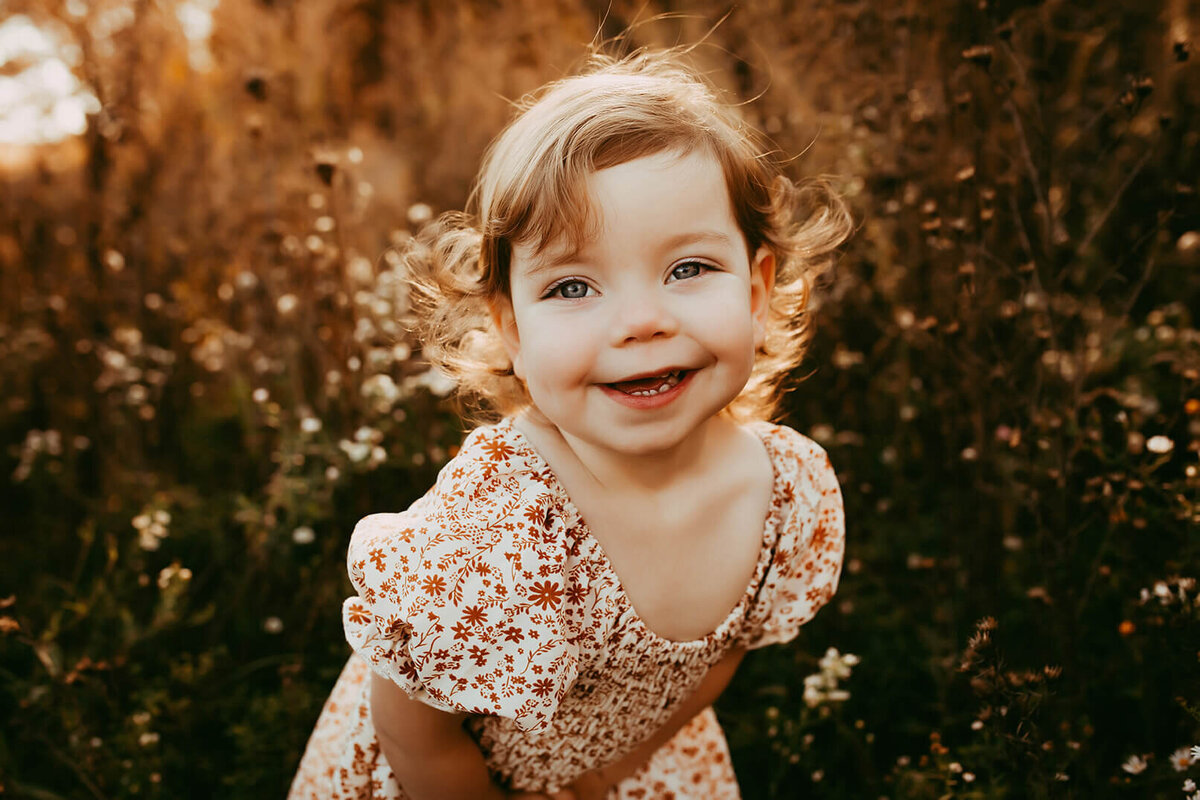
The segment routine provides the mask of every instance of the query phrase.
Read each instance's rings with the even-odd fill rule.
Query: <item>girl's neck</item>
[[[644,454],[631,454],[618,452],[564,433],[544,416],[532,409],[515,419],[515,426],[535,447],[559,477],[568,485],[582,479],[596,488],[609,492],[629,495],[662,491],[704,474],[727,442],[729,434],[736,433],[736,423],[724,415],[712,417],[672,449]]]

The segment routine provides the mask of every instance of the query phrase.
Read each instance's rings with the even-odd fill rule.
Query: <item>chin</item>
[[[696,424],[688,424],[668,423],[660,427],[656,426],[633,427],[625,431],[624,435],[608,439],[605,443],[609,449],[633,456],[643,456],[666,452],[676,448],[703,427],[703,422]]]

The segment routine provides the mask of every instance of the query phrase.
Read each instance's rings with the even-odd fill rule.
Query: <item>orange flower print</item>
[[[531,689],[536,696],[540,697],[545,697],[552,693],[554,688],[552,679],[547,678],[536,680],[532,685]]]
[[[444,592],[446,588],[446,584],[443,578],[437,575],[426,576],[422,583],[422,588],[428,595],[433,596]]]
[[[550,581],[535,582],[531,585],[528,597],[531,603],[543,609],[557,608],[562,598],[562,590],[558,585]]]
[[[540,525],[545,518],[545,512],[541,505],[529,505],[525,510],[523,515],[528,522],[535,525]]]
[[[386,563],[384,551],[380,548],[374,548],[369,551],[368,555],[373,565],[376,570],[383,571]]]
[[[367,625],[371,620],[371,616],[366,610],[359,606],[351,606],[348,611],[348,618],[351,623],[358,625]]]
[[[463,616],[466,622],[472,626],[478,626],[486,622],[486,611],[478,606],[471,606],[464,609]]]
[[[506,460],[512,456],[515,452],[511,445],[499,438],[493,438],[484,441],[482,447],[492,461],[500,462]]]

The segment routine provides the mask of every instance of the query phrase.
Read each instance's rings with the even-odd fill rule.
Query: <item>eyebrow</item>
[[[717,231],[687,231],[667,238],[658,245],[663,252],[672,251],[689,244],[708,244],[731,246],[735,244],[727,234]],[[585,253],[584,249],[574,248],[538,261],[523,271],[528,276],[532,277],[570,263],[579,261]]]

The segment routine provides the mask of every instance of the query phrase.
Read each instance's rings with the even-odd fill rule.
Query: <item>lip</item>
[[[665,392],[654,395],[631,395],[620,391],[606,384],[600,384],[599,388],[610,398],[619,404],[635,410],[650,410],[662,408],[670,404],[680,396],[690,385],[691,380],[697,370],[683,370],[679,383]],[[646,374],[642,377],[653,377],[664,374],[664,370]],[[630,378],[624,380],[635,380],[638,378]]]

